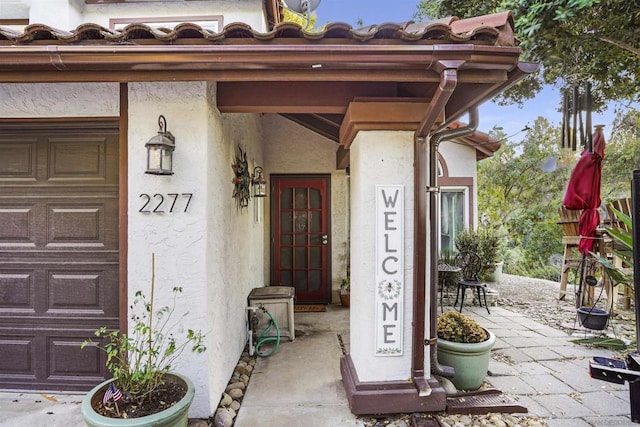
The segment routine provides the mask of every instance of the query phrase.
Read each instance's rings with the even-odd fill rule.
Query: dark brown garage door
[[[55,122],[48,127],[34,125],[28,130],[2,130],[0,137],[0,388],[31,390],[85,390],[98,383],[104,376],[104,356],[94,348],[80,350],[80,344],[99,326],[118,328],[118,131],[116,126],[88,124],[76,129]]]

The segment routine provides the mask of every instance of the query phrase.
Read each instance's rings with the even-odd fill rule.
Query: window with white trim
[[[448,251],[455,252],[455,238],[457,234],[464,230],[469,222],[469,211],[468,213],[469,202],[468,187],[446,187],[442,186],[440,190],[440,253]]]

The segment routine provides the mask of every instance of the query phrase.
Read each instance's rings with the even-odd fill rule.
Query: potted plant
[[[138,291],[131,307],[132,334],[128,335],[102,327],[95,331],[96,341],[88,340],[82,344],[82,348],[93,345],[106,353],[106,365],[113,378],[94,387],[84,398],[82,404],[82,413],[87,425],[92,427],[121,426],[187,426],[189,409],[195,393],[193,384],[188,378],[171,371],[174,363],[186,348],[199,354],[207,350],[203,344],[204,336],[201,332],[188,329],[181,341],[177,337],[180,332],[176,323],[169,323],[174,313],[177,295],[183,290],[179,287],[173,288],[174,297],[172,306],[165,306],[157,310],[154,304],[154,275],[152,271],[151,296],[148,301],[142,291]]]
[[[503,263],[499,261],[499,255],[501,251],[502,241],[495,229],[492,226],[482,227],[479,231],[469,230],[465,230],[461,232],[456,236],[455,241],[456,248],[459,252],[466,251],[471,251],[477,253],[480,257],[482,261],[482,268],[480,272],[480,277],[484,280],[492,282],[497,282],[500,280]]]
[[[455,375],[451,381],[459,390],[476,390],[481,386],[487,373],[491,350],[495,342],[495,335],[481,326],[477,322],[465,315],[456,311],[447,311],[437,318],[437,355],[439,363],[455,368]]]
[[[343,278],[342,277],[340,284],[340,297],[341,305],[345,307],[349,307],[350,305],[350,277],[348,276]]]

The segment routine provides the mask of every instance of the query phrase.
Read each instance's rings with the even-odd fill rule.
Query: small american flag
[[[114,400],[112,401],[116,402],[122,398],[122,393],[112,382],[107,389],[104,394],[103,400],[103,404],[105,404],[110,400]]]

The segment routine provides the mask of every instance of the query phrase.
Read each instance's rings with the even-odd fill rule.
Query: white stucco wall
[[[365,131],[358,133],[351,147],[351,192],[352,196],[351,221],[351,242],[352,246],[350,336],[350,353],[360,381],[381,381],[404,380],[411,376],[412,337],[413,253],[413,213],[414,209],[413,188],[413,132]],[[404,235],[405,239],[404,254],[404,308],[403,356],[375,356],[375,296],[376,292],[375,275],[376,226],[375,222],[376,204],[376,185],[404,185]],[[426,326],[428,331],[429,318]]]
[[[209,155],[206,84],[201,82],[167,84],[133,83],[129,85],[129,146],[128,285],[129,303],[139,289],[150,295],[151,267],[151,254],[155,253],[155,282],[156,308],[171,304],[173,286],[182,286],[184,291],[178,298],[174,319],[179,320],[184,313],[189,313],[180,323],[180,330],[201,329],[210,336],[210,330],[207,313],[211,302],[205,297],[208,288],[207,229],[207,202],[208,196],[206,159]],[[145,142],[158,131],[157,119],[161,113],[167,120],[167,128],[177,138],[174,156],[173,176],[145,175],[146,161]],[[191,378],[197,388],[193,411],[201,415],[210,413],[210,403],[207,397],[210,385],[207,379],[206,356],[195,356],[186,351],[175,369]],[[139,195],[159,193],[168,197],[169,193],[194,193],[187,212],[182,208],[170,214],[139,213],[143,200]],[[180,198],[178,203],[184,205],[186,199]]]
[[[209,309],[209,323],[211,330],[210,348],[208,352],[212,402],[214,410],[231,376],[246,342],[246,331],[245,326],[247,299],[251,289],[269,284],[264,279],[264,258],[269,246],[265,243],[263,230],[265,223],[255,224],[253,210],[256,199],[252,198],[247,209],[239,212],[232,197],[234,176],[231,165],[234,161],[237,145],[241,144],[245,147],[250,170],[263,163],[263,148],[261,138],[261,122],[258,115],[244,114],[221,115],[215,110],[211,110],[210,126],[212,155],[209,159],[208,177],[210,192],[208,216],[210,222],[208,247],[209,279],[208,299],[212,302]],[[213,84],[209,92],[213,96]]]
[[[183,328],[201,329],[207,334],[205,355],[184,354],[177,369],[191,378],[196,386],[196,397],[190,411],[191,417],[208,417],[213,412],[238,360],[246,341],[245,316],[246,298],[253,287],[263,286],[263,241],[262,224],[254,225],[252,211],[238,212],[231,196],[233,172],[231,168],[237,143],[247,147],[251,166],[254,161],[261,162],[260,123],[256,115],[222,116],[215,108],[215,85],[203,82],[179,83],[138,83],[129,85],[129,122],[129,299],[133,299],[136,291],[150,282],[150,253],[156,252],[156,295],[166,305],[173,286],[182,286],[184,291],[178,299],[177,318],[183,313],[189,313],[181,324]],[[166,116],[168,130],[176,136],[173,176],[144,175],[146,156],[144,144],[157,130],[156,122],[159,114]],[[194,193],[188,212],[145,214],[139,212],[141,194]]]
[[[263,123],[265,151],[265,171],[269,174],[331,174],[331,257],[332,269],[331,273],[332,281],[332,298],[334,302],[339,301],[338,293],[340,279],[346,275],[344,256],[348,237],[347,225],[348,217],[347,209],[348,203],[348,194],[347,190],[348,180],[345,170],[336,170],[336,152],[339,145],[279,115],[268,114],[263,116]],[[265,206],[265,230],[268,239],[268,206]],[[265,265],[269,266],[268,251],[268,246],[265,251],[267,255]],[[268,268],[265,280],[268,280]]]
[[[87,4],[82,0],[30,0],[29,11],[29,17],[30,23],[43,23],[59,29],[74,29],[80,24],[89,22],[96,23],[109,28],[109,18],[140,18],[139,22],[145,22],[144,18],[185,16],[190,18],[217,15],[223,15],[223,26],[233,22],[244,22],[259,31],[264,31],[266,27],[261,0],[240,0],[196,1],[174,2],[176,1],[154,2],[152,6],[147,2],[120,4]]]
[[[69,117],[119,117],[119,83],[72,83],[50,84],[0,84],[0,117],[6,118]]]

